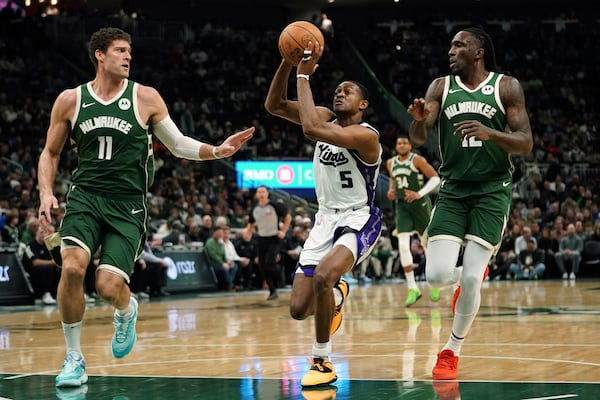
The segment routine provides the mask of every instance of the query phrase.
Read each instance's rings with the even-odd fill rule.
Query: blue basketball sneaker
[[[129,317],[120,316],[115,310],[113,323],[115,330],[111,343],[111,349],[112,353],[115,358],[122,358],[129,354],[135,345],[137,337],[135,327],[138,314],[138,304],[135,298],[131,296],[130,303],[133,307],[133,311]]]
[[[60,374],[56,377],[55,382],[56,387],[76,387],[80,386],[88,381],[88,375],[85,373],[86,365],[84,358],[79,352],[73,351],[69,351],[65,357]]]

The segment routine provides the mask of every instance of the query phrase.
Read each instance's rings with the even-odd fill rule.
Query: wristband
[[[213,146],[212,153],[214,159],[221,159],[219,158],[221,157],[217,156],[216,151],[217,146]]]
[[[308,81],[309,81],[310,75],[306,74],[297,74],[296,77],[298,78],[302,78],[307,80]]]

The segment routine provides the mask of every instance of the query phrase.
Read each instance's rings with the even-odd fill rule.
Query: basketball
[[[304,49],[308,47],[308,41],[312,42],[311,50],[314,50],[314,46],[317,41],[322,47],[325,45],[323,35],[319,28],[315,25],[307,21],[295,21],[286,26],[281,33],[279,37],[278,44],[279,51],[282,57],[294,65],[298,65],[302,58]]]

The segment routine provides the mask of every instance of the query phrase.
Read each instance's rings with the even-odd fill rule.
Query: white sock
[[[405,271],[405,275],[407,282],[409,288],[418,290],[415,279],[413,270],[412,270],[408,272]]]
[[[67,353],[71,351],[75,351],[82,354],[80,342],[81,342],[81,331],[82,321],[68,324],[67,323],[61,322],[66,344]]]
[[[325,343],[320,343],[315,341],[313,345],[312,354],[313,352],[313,358],[320,358],[330,362],[329,357],[332,349],[331,341],[329,341]]]
[[[133,312],[133,306],[130,300],[127,307],[123,309],[118,309],[116,310],[117,314],[123,317],[123,316],[127,316],[132,314]]]
[[[449,339],[443,349],[448,349],[453,351],[455,356],[459,356],[462,345],[464,341],[464,338],[460,339],[456,337],[452,332]]]

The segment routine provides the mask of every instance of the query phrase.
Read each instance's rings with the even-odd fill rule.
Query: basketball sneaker
[[[433,389],[437,396],[439,400],[460,400],[461,396],[459,389],[459,381],[433,381],[432,383]]]
[[[56,387],[78,387],[87,382],[88,381],[88,377],[85,371],[86,367],[85,361],[81,353],[74,351],[69,351],[65,357],[60,374],[56,377],[55,382]]]
[[[430,293],[429,291],[430,300],[434,302],[436,302],[440,300],[440,288],[430,287]]]
[[[337,375],[336,377],[335,371],[331,362],[320,358],[310,358],[311,368],[304,376],[301,381],[302,388],[311,387],[325,385],[329,384],[337,380]]]
[[[452,315],[454,316],[455,314],[455,310],[457,301],[460,294],[460,284],[455,290],[453,295],[452,304]],[[482,281],[485,281],[489,273],[489,267],[486,266],[483,277]]]
[[[328,385],[327,386],[315,388],[303,389],[301,392],[303,399],[308,400],[335,400],[336,398],[337,387]]]
[[[134,297],[131,297],[130,300],[133,310],[130,316],[121,316],[115,310],[113,323],[115,330],[111,343],[111,349],[112,353],[115,358],[122,358],[129,354],[135,345],[137,337],[135,327],[138,314],[138,304]]]
[[[435,365],[432,370],[432,376],[434,380],[453,380],[457,379],[458,363],[459,357],[454,355],[454,351],[447,349],[441,351],[437,356],[437,361]]]
[[[330,328],[330,335],[333,335],[339,328],[341,324],[342,320],[342,308],[345,301],[349,293],[349,285],[344,279],[340,279],[336,286],[340,291],[342,295],[342,300],[339,305],[335,309]]]
[[[408,290],[408,294],[405,303],[405,307],[409,307],[418,301],[422,296],[420,290],[416,289],[409,288]]]

